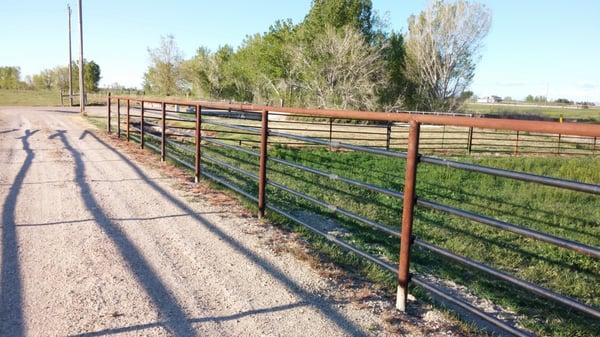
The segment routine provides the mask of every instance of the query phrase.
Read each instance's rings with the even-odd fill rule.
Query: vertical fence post
[[[332,138],[333,126],[333,119],[331,118],[329,118],[329,135],[330,151],[331,149]]]
[[[60,93],[60,98],[61,106],[64,106],[63,95],[63,91],[61,88]]]
[[[520,133],[517,129],[516,139],[515,148],[515,155],[518,155],[519,153],[519,137]]]
[[[442,150],[444,149],[445,145],[445,137],[446,129],[446,125],[443,125],[442,139],[442,143],[441,146]]]
[[[593,147],[592,152],[594,154],[596,153],[597,137],[594,137]]]
[[[392,124],[391,122],[388,122],[386,130],[386,150],[388,150],[389,152],[391,140]]]
[[[166,152],[166,104],[164,101],[162,104],[162,108],[161,129],[161,161],[165,162]]]
[[[266,177],[267,152],[268,122],[268,111],[264,110],[262,113],[260,141],[259,173],[258,200],[258,214],[259,218],[264,217],[265,207],[265,199]]]
[[[126,134],[127,140],[129,143],[130,139],[130,101],[131,100],[127,99],[126,114],[126,123],[127,121],[126,130]]]
[[[403,208],[400,249],[400,256],[396,308],[405,312],[408,293],[410,255],[410,249],[413,238],[412,233],[413,216],[415,197],[415,189],[417,168],[420,127],[419,123],[415,121],[411,121],[408,139],[408,148],[406,162],[404,189]]]
[[[562,135],[560,133],[558,136],[557,151],[557,155],[561,154],[560,153],[561,143],[561,139]]]
[[[120,140],[121,136],[121,116],[120,109],[121,105],[120,103],[120,99],[117,99],[117,135]]]
[[[143,150],[144,146],[144,102],[142,99],[141,104],[140,125],[140,145]]]
[[[473,131],[473,127],[471,126],[468,131],[468,139],[467,150],[469,155],[471,154],[472,150]]]
[[[202,126],[201,115],[201,106],[196,104],[195,111],[196,109],[195,142],[195,182],[198,183],[200,179],[201,175],[201,130]]]
[[[111,133],[111,93],[109,92],[107,96],[107,112],[108,116],[107,117],[107,132],[110,133]]]

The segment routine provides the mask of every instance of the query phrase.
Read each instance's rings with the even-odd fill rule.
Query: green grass
[[[493,105],[489,104],[468,103],[465,107],[465,112],[471,113],[488,114],[502,116],[520,115],[523,116],[538,116],[554,118],[558,120],[561,115],[566,119],[572,119],[584,122],[592,122],[596,123],[600,122],[600,107],[591,107],[588,109],[577,109],[563,108],[559,106],[553,107],[523,106],[518,106],[507,104],[497,104]]]
[[[554,188],[422,164],[419,168],[417,190],[419,196],[497,218],[537,230],[600,247],[600,198],[580,193],[564,191]],[[600,261],[573,252],[434,211],[417,208],[414,232],[417,237],[457,253],[595,306],[600,307]],[[457,265],[415,247],[412,265],[414,272],[425,273],[452,280],[469,288],[475,294],[515,311],[522,319],[521,324],[541,334],[556,336],[596,336],[600,331],[599,324],[513,287]],[[402,209],[400,200],[368,191],[361,191],[341,183],[276,164],[270,163],[269,178],[322,200],[393,227],[399,227]],[[402,190],[404,163],[400,160],[353,152],[330,152],[325,149],[299,149],[273,148],[270,155],[399,191]],[[347,230],[346,240],[389,261],[397,261],[398,240],[381,234],[349,219],[334,214],[284,192],[268,188],[269,202],[279,205],[296,214],[305,209],[325,217],[332,217]],[[492,166],[591,182],[600,184],[600,158],[524,158],[518,161],[511,158],[460,159]],[[205,145],[205,152],[253,172],[257,171],[256,158]],[[256,192],[256,184],[246,178],[206,164],[211,173],[226,177],[249,191]],[[370,267],[362,270],[373,279],[393,286],[393,277],[377,268]],[[357,260],[320,242],[317,247],[347,264],[356,264]]]
[[[0,106],[61,106],[60,97],[60,92],[53,90],[22,90],[0,89]],[[97,94],[88,94],[88,103],[92,105],[100,104],[104,104],[104,96]],[[68,104],[68,100],[66,97],[64,100],[66,106]],[[78,99],[74,101],[77,103]]]
[[[420,164],[418,171],[417,192],[420,197],[450,205],[593,246],[600,247],[600,197],[444,167]],[[421,239],[568,296],[600,308],[600,261],[571,251],[431,210],[416,208],[414,234]],[[518,323],[538,334],[552,336],[600,336],[600,323],[510,285],[464,267],[415,247],[411,267],[414,272],[434,275],[466,286],[472,293],[514,311],[520,318]],[[327,202],[392,227],[399,228],[402,211],[401,200],[349,186],[343,183],[271,162],[268,167],[268,178]],[[324,148],[301,148],[271,147],[268,155],[398,191],[403,189],[404,160],[354,152],[331,152]],[[332,213],[287,193],[268,187],[268,201],[297,215],[306,215],[306,211],[334,220],[346,230],[344,240],[390,262],[398,260],[399,240],[382,234],[350,219]],[[457,160],[490,166],[600,184],[600,158],[528,157],[462,157]],[[393,275],[350,254],[311,234],[299,226],[271,213],[270,218],[303,234],[314,248],[338,263],[359,271],[370,279],[388,287],[391,293],[396,283]],[[257,173],[257,158],[204,143],[204,153],[251,172]],[[245,177],[205,162],[202,169],[227,179],[256,196],[257,183]],[[174,152],[192,162],[192,155],[169,146],[168,150]],[[411,292],[424,299],[426,293],[414,287]]]
[[[60,106],[60,101],[59,92],[47,90],[16,90],[0,89],[0,106]]]

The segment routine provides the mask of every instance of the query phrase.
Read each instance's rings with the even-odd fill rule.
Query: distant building
[[[479,103],[499,103],[503,101],[503,99],[502,98],[498,96],[493,95],[491,96],[480,97],[477,101]]]

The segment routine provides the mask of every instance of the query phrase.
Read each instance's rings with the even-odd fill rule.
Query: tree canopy
[[[33,89],[56,90],[67,90],[69,83],[69,75],[68,66],[57,66],[50,69],[45,69],[31,76],[26,76],[25,80],[21,80],[20,68],[16,67],[0,67],[0,89]],[[100,67],[96,62],[84,60],[84,79],[86,91],[90,92],[94,92],[98,90],[99,82],[101,78],[101,71]],[[72,66],[72,80],[74,93],[79,90],[79,84],[78,80],[79,72],[79,67],[77,63],[73,61]]]
[[[488,33],[491,23],[491,14],[488,8],[483,5],[462,0],[451,2],[436,0],[418,15],[409,18],[406,42],[407,61],[405,69],[406,75],[416,86],[416,92],[413,98],[418,109],[433,111],[440,110],[457,110],[462,103],[461,95],[471,84],[483,39]]]
[[[24,86],[24,84],[21,80],[21,73],[19,67],[9,66],[0,67],[0,89],[18,89]]]
[[[184,59],[172,35],[162,39],[158,47],[148,49],[151,63],[144,77],[144,88],[151,93],[165,95],[188,94],[205,99],[219,99],[266,104],[391,111],[402,109],[458,109],[462,100],[461,95],[468,87],[476,64],[478,47],[489,27],[489,17],[483,6],[462,0],[451,2],[438,0],[419,15],[410,19],[408,33],[388,32],[373,8],[371,0],[313,0],[311,8],[303,20],[295,25],[291,20],[276,21],[266,33],[249,35],[237,49],[225,44],[214,51],[201,46],[191,58]],[[431,58],[440,66],[435,69],[423,69]],[[439,43],[426,50],[424,44]],[[433,78],[427,77],[428,71],[434,73]]]

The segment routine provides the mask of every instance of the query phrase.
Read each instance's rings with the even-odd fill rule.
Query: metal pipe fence
[[[414,236],[412,228],[415,208],[425,208],[485,225],[591,257],[600,260],[600,248],[588,245],[466,210],[425,199],[415,194],[419,168],[422,164],[439,166],[600,196],[600,185],[586,183],[484,166],[425,155],[442,149],[463,151],[467,153],[493,150],[516,154],[526,153],[526,142],[534,139],[552,144],[550,153],[565,155],[575,150],[566,146],[578,143],[577,139],[590,140],[594,154],[596,137],[600,137],[600,125],[485,119],[457,116],[433,116],[412,114],[282,108],[194,101],[149,100],[124,96],[108,96],[108,133],[112,131],[112,102],[117,103],[117,136],[121,138],[121,105],[126,103],[126,140],[137,139],[142,147],[146,146],[160,153],[162,160],[169,158],[194,171],[196,181],[204,176],[237,192],[257,203],[260,218],[268,210],[303,226],[333,243],[397,275],[397,308],[404,311],[410,282],[516,337],[530,335],[458,298],[424,277],[410,274],[411,248],[417,246],[437,255],[594,318],[600,320],[600,309],[586,304],[576,299],[532,283],[432,244]],[[271,146],[307,146],[307,144],[337,151],[353,151],[406,160],[403,191],[398,191],[276,157],[268,157]],[[346,184],[358,190],[365,190],[395,198],[403,203],[401,225],[399,230],[268,178],[269,163],[274,163]],[[379,231],[383,235],[401,239],[398,265],[388,262],[328,233],[309,221],[287,211],[279,205],[269,202],[267,186],[288,194]],[[252,172],[207,153],[201,149],[207,144],[245,154],[257,159],[258,172]],[[256,183],[256,194],[250,193],[236,184],[203,169],[205,162],[242,176]],[[335,132],[351,133],[365,129],[372,130],[380,129],[381,133],[369,131],[371,135],[382,135],[382,139],[358,138],[334,136]],[[193,159],[192,163],[170,148],[189,153]],[[495,142],[482,150],[485,141]],[[335,122],[353,120],[354,124]],[[311,122],[299,118],[314,118]],[[328,128],[313,130],[315,126]],[[443,141],[430,143],[431,139]],[[372,122],[379,124],[358,124]],[[334,126],[343,129],[335,131]]]
[[[513,131],[498,132],[488,128],[464,127],[429,125],[422,125],[420,135],[420,152],[430,154],[461,155],[467,154],[488,155],[535,155],[540,156],[561,155],[582,156],[598,154],[597,137]],[[288,131],[301,131],[305,134],[325,139],[330,142],[343,141],[354,144],[389,150],[407,151],[408,124],[395,122],[375,124],[334,122],[333,117],[326,121],[311,121],[292,118],[299,117],[288,113],[271,113],[271,130]],[[246,124],[259,123],[260,115],[254,112],[236,112],[240,116],[226,115],[213,109],[205,114],[206,118],[211,118],[216,125],[220,121],[221,125],[226,124],[232,119],[239,120]],[[169,126],[173,128],[194,130],[194,119],[181,117],[189,112],[170,108],[167,113],[180,115],[167,118],[165,120],[191,126]],[[145,120],[161,121],[160,108],[147,108],[143,109],[146,113]],[[270,145],[278,142],[268,139]],[[139,108],[133,107],[140,115]],[[241,142],[253,142],[248,139]]]

